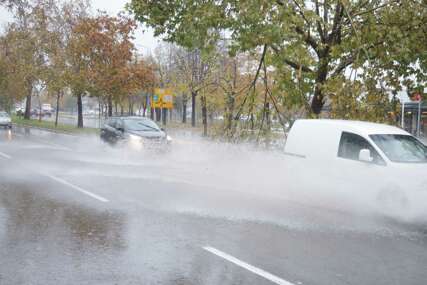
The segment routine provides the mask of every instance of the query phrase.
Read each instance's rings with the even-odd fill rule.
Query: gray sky
[[[145,55],[148,55],[154,53],[154,49],[158,44],[159,40],[154,37],[152,30],[147,28],[143,29],[141,25],[140,25],[135,34],[135,39],[134,43],[138,50]],[[91,0],[92,7],[93,11],[100,10],[106,11],[109,15],[115,15],[121,11],[123,11],[125,5],[129,0]],[[0,7],[0,25],[2,26],[8,22],[12,20],[11,14],[3,7]]]
[[[141,25],[138,29],[135,34],[135,43],[136,47],[145,55],[147,55],[154,52],[155,47],[158,45],[158,39],[155,38],[151,29],[145,28],[143,29]],[[108,1],[104,0],[91,0],[93,10],[97,10],[97,9],[105,11],[110,15],[114,15],[124,10],[125,4],[130,0],[112,0]]]

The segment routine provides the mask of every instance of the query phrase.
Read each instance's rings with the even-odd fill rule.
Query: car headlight
[[[172,141],[172,138],[168,135],[167,134],[166,139],[169,143],[170,142]]]
[[[142,138],[141,137],[136,135],[130,134],[129,137],[132,142],[141,142],[142,140]]]
[[[139,136],[130,134],[129,137],[129,145],[132,149],[137,150],[141,150],[143,147],[143,139]]]

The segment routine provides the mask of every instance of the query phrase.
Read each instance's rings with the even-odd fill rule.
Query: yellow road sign
[[[173,107],[173,98],[172,89],[168,88],[164,89],[160,88],[156,88],[153,97],[153,108],[163,108],[172,109]]]

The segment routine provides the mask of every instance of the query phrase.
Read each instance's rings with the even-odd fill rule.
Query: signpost
[[[156,88],[154,91],[152,106],[152,108],[154,108],[157,110],[161,110],[163,124],[166,124],[167,112],[168,108],[170,111],[173,107],[173,96],[172,89],[168,88]]]
[[[420,93],[418,93],[414,95],[415,102],[416,101],[418,101],[417,125],[417,137],[420,137],[421,135],[421,113],[422,97]]]

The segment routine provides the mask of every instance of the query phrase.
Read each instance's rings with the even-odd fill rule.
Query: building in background
[[[403,124],[401,124],[404,129],[410,133],[414,135],[418,135],[418,128],[419,108],[420,110],[420,133],[419,131],[421,137],[427,137],[427,102],[423,102],[420,109],[419,102],[404,102],[404,120]]]

